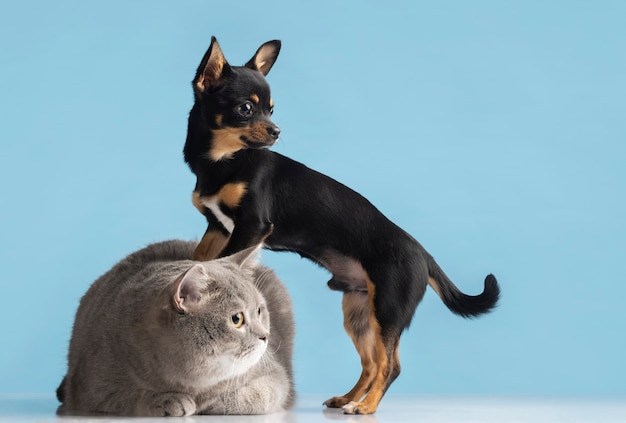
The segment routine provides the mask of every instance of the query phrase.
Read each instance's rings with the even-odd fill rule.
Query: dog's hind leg
[[[345,414],[371,414],[376,412],[379,403],[392,382],[400,375],[399,344],[401,332],[406,327],[397,311],[409,306],[415,309],[414,305],[421,299],[424,289],[416,290],[415,295],[394,296],[395,300],[391,302],[382,300],[383,296],[377,297],[376,286],[369,278],[367,279],[369,312],[368,321],[372,346],[370,350],[375,351],[374,364],[370,367],[375,370],[374,376],[370,376],[368,390],[364,398],[356,397],[342,407]]]
[[[377,373],[377,356],[375,336],[370,324],[370,301],[367,291],[351,291],[344,293],[342,305],[344,316],[344,328],[352,340],[361,359],[362,371],[359,379],[355,385],[349,392],[342,396],[334,397],[324,402],[324,405],[331,408],[340,408],[352,402],[359,401],[367,394]]]
[[[376,371],[372,378],[367,394],[362,400],[356,399],[346,404],[342,407],[345,414],[371,414],[376,412],[379,403],[392,382],[397,378],[400,373],[400,365],[398,353],[399,343],[399,336],[389,337],[385,337],[381,336],[380,326],[374,328],[376,349],[376,354],[374,367]]]

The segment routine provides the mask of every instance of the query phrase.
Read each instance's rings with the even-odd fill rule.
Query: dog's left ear
[[[217,87],[221,85],[224,79],[231,71],[230,66],[226,60],[218,43],[214,35],[211,39],[211,43],[198,68],[193,83],[194,88],[200,91],[204,91],[211,87]]]
[[[273,40],[265,43],[260,47],[255,54],[245,65],[245,67],[261,72],[264,76],[268,74],[271,68],[275,62],[279,53],[281,46],[281,40]]]

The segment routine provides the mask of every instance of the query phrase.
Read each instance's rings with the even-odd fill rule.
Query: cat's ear
[[[254,263],[257,256],[257,252],[263,247],[263,241],[261,243],[243,250],[239,252],[226,257],[226,260],[233,262],[240,267],[242,267],[247,264]]]
[[[252,263],[256,262],[253,259],[257,257],[257,253],[263,246],[264,241],[270,236],[274,229],[274,225],[272,223],[268,223],[267,228],[265,232],[258,243],[250,247],[232,255],[225,258],[235,263],[240,267],[242,267],[246,264]]]
[[[202,289],[206,286],[208,277],[205,268],[200,264],[196,264],[187,271],[187,272],[177,279],[174,285],[174,289],[173,302],[174,306],[178,312],[183,313],[188,312],[190,307],[199,303],[202,297]]]

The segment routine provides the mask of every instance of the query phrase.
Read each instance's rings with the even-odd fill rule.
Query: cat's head
[[[186,382],[199,387],[212,384],[244,373],[259,361],[266,350],[270,333],[270,320],[265,300],[254,284],[252,268],[256,265],[255,253],[261,246],[256,246],[225,258],[193,264],[170,285],[168,309],[165,324],[160,337],[171,358],[180,360],[181,368],[186,375],[180,375]]]

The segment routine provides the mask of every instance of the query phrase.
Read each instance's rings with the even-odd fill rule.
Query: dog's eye
[[[269,113],[271,114],[269,115],[273,115],[274,110],[274,106],[271,106],[270,109]]]
[[[253,115],[254,111],[254,107],[251,101],[246,101],[235,108],[235,110],[236,114],[240,116],[242,118],[247,119],[251,117]]]

